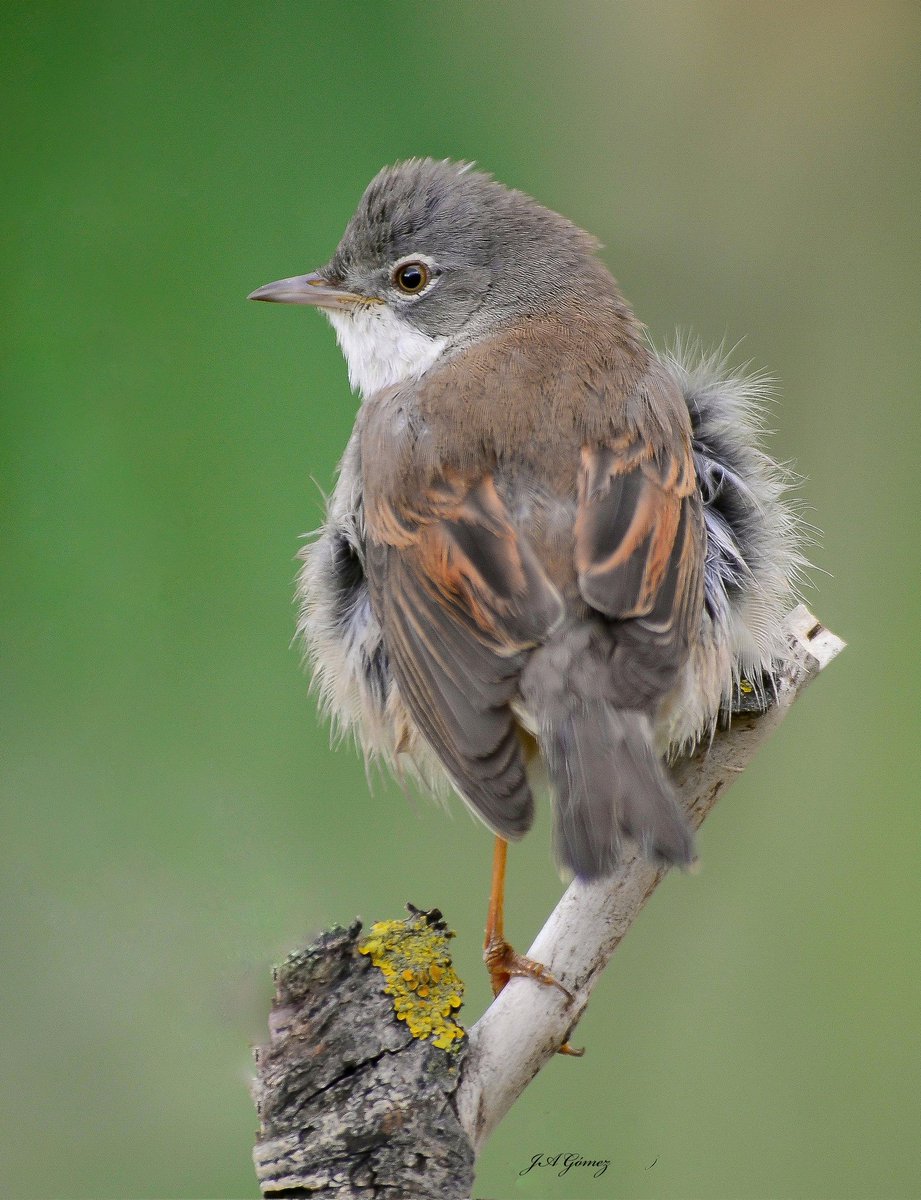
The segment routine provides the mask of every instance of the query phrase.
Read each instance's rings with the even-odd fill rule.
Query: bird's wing
[[[625,707],[640,708],[657,701],[669,687],[684,656],[702,605],[703,536],[690,439],[676,440],[669,451],[655,451],[646,440],[627,433],[602,445],[583,446],[577,489],[577,513],[574,527],[576,568],[580,592],[591,608],[618,622],[618,642],[622,649],[619,674]]]
[[[531,824],[533,803],[526,779],[519,738],[509,704],[516,691],[527,650],[543,639],[562,614],[562,601],[527,543],[517,534],[489,473],[473,479],[452,473],[416,496],[411,514],[380,501],[368,509],[368,576],[389,659],[403,698],[418,727],[466,799],[489,826],[506,838],[521,836]]]

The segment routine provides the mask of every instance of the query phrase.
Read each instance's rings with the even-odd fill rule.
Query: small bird
[[[485,955],[497,989],[518,972],[556,983],[541,967],[514,954],[501,933],[506,841],[520,838],[533,823],[532,785],[543,767],[553,795],[555,855],[562,870],[586,881],[611,875],[631,843],[653,862],[686,866],[694,860],[693,835],[666,771],[668,760],[708,738],[742,677],[759,685],[784,654],[781,620],[790,606],[799,559],[796,517],[785,498],[785,474],[758,445],[765,380],[731,375],[720,358],[656,353],[598,253],[600,244],[570,221],[467,164],[416,158],[384,169],[371,181],[327,266],[259,288],[250,299],[316,306],[329,318],[362,401],[320,533],[302,554],[300,623],[322,699],[340,729],[354,732],[366,755],[437,790],[447,784],[497,836]]]

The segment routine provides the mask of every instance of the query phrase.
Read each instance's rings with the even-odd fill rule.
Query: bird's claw
[[[512,976],[531,978],[543,986],[554,986],[564,994],[570,1004],[574,998],[572,992],[564,985],[540,962],[517,953],[510,944],[502,939],[497,938],[489,941],[485,946],[483,956],[491,980],[494,996],[498,996]],[[575,1048],[567,1041],[557,1050],[559,1054],[575,1057],[583,1057],[585,1048]]]
[[[542,963],[517,953],[510,944],[502,939],[489,940],[484,949],[483,958],[491,979],[494,996],[498,996],[512,976],[531,978],[542,985],[555,987],[565,995],[570,1003],[574,998],[572,992],[555,977],[549,971]]]

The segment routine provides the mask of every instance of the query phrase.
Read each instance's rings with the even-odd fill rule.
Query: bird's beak
[[[361,303],[370,303],[370,298],[347,292],[329,281],[320,271],[308,274],[282,279],[263,286],[249,294],[248,300],[308,305],[321,308],[348,308]]]

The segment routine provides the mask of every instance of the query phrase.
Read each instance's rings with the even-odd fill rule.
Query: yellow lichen
[[[386,982],[385,993],[393,997],[393,1006],[398,1019],[405,1021],[412,1035],[420,1039],[431,1039],[433,1046],[452,1051],[466,1033],[454,1018],[462,1004],[463,984],[454,970],[448,950],[448,938],[453,935],[446,930],[439,914],[412,911],[409,919],[377,922],[370,929],[368,935],[358,946],[359,952],[370,957],[372,964],[382,972]]]

